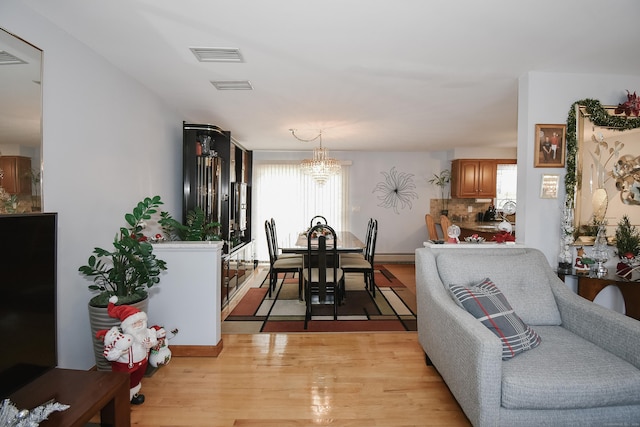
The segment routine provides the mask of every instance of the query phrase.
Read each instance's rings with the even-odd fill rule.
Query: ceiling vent
[[[27,62],[22,60],[15,56],[5,51],[0,51],[0,65],[21,64],[26,64]]]
[[[240,53],[239,49],[235,48],[189,48],[200,62],[244,62],[242,55]]]
[[[247,80],[229,80],[227,81],[211,81],[215,88],[219,90],[253,90],[252,84]]]

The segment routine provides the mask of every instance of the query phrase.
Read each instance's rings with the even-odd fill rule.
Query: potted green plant
[[[95,247],[86,264],[79,268],[80,274],[93,281],[88,288],[98,294],[89,300],[89,312],[97,366],[99,370],[110,370],[110,363],[102,356],[103,344],[96,336],[97,331],[119,325],[119,320],[110,318],[107,311],[110,296],[118,296],[118,305],[132,305],[143,311],[147,311],[148,294],[147,289],[159,283],[161,272],[167,269],[165,261],[158,259],[153,252],[153,247],[143,233],[146,223],[163,203],[159,195],[146,198],[135,206],[133,211],[125,215],[127,226],[120,228],[113,241],[113,249],[109,250]]]
[[[161,219],[158,221],[162,228],[165,234],[169,240],[196,241],[221,241],[220,229],[221,223],[217,222],[206,222],[205,214],[201,206],[187,212],[186,222],[183,224],[176,220],[167,212],[161,212]]]
[[[616,243],[616,252],[620,260],[617,265],[617,274],[628,279],[631,274],[633,266],[632,264],[636,256],[640,254],[640,233],[635,226],[631,225],[628,215],[623,215],[617,226],[615,233]]]
[[[450,183],[451,179],[451,174],[450,170],[446,169],[437,174],[434,174],[434,177],[429,180],[428,182],[439,187],[440,187],[441,199],[442,206],[441,215],[448,215],[448,210],[447,205],[448,197],[445,197],[445,187]]]

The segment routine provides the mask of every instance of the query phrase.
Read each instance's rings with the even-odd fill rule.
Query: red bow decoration
[[[627,117],[632,115],[638,117],[640,113],[640,100],[637,96],[635,90],[632,95],[627,89],[627,101],[619,104],[615,110],[615,114],[619,114],[624,113]]]

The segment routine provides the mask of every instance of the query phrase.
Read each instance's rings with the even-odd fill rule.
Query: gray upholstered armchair
[[[592,303],[576,295],[559,279],[542,253],[534,249],[510,246],[434,245],[416,250],[416,286],[418,309],[418,336],[428,360],[437,370],[474,426],[640,426],[640,322]],[[502,340],[454,300],[448,285],[472,286],[489,277],[504,295],[519,318],[540,336],[540,344],[504,361]]]

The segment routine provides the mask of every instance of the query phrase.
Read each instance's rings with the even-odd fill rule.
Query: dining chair
[[[447,231],[449,227],[451,224],[451,222],[447,216],[443,215],[441,215],[440,220],[440,224],[442,229],[443,235],[443,240],[446,241],[449,239]]]
[[[306,304],[304,329],[307,329],[308,323],[312,316],[312,306],[322,304],[333,304],[333,316],[336,321],[338,306],[341,302],[344,291],[344,272],[337,264],[338,255],[336,241],[337,237],[335,231],[330,226],[319,224],[311,228],[307,234],[307,256],[305,260],[306,265],[303,271],[304,283],[304,296]],[[323,231],[317,237],[313,237],[315,231]]]
[[[370,218],[368,221],[366,234],[365,241],[365,245],[361,252],[351,252],[341,253],[340,256],[341,259],[348,258],[352,258],[365,259],[365,250],[369,243],[371,236],[374,218]]]
[[[322,224],[327,225],[328,223],[325,217],[320,215],[317,215],[313,217],[310,222],[310,227],[314,227],[315,225]],[[318,221],[315,220],[317,219]],[[313,222],[316,221],[315,223]]]
[[[365,285],[365,289],[368,289],[375,298],[375,286],[374,259],[378,227],[378,221],[371,219],[371,230],[367,239],[363,258],[347,257],[341,257],[340,265],[344,273],[363,273]]]
[[[425,220],[428,232],[428,236],[430,240],[435,241],[439,240],[436,225],[433,218],[431,214],[426,214],[425,216]]]
[[[269,280],[269,289],[268,293],[270,297],[275,289],[279,272],[280,273],[285,273],[289,272],[298,273],[298,287],[299,299],[302,300],[302,288],[303,280],[302,276],[303,268],[303,258],[279,258],[274,248],[273,232],[270,220],[265,220],[265,230],[267,241],[270,261]]]
[[[271,230],[273,246],[277,259],[292,258],[299,259],[302,263],[302,255],[298,254],[286,253],[282,253],[281,249],[278,243],[276,224],[274,218],[271,218]]]

